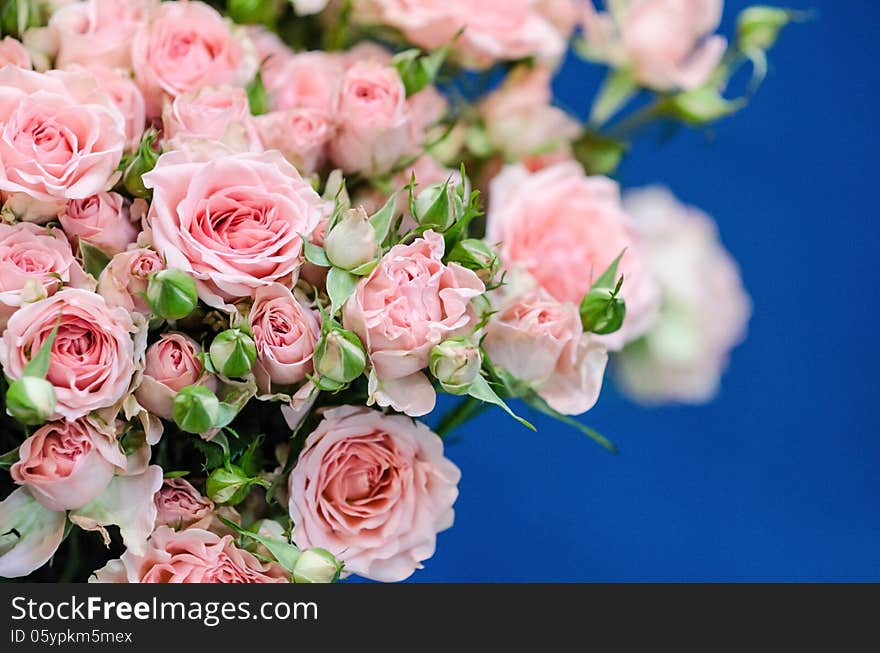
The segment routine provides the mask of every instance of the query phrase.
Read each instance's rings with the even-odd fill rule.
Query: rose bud
[[[756,50],[768,50],[774,45],[782,28],[795,19],[795,14],[789,10],[766,6],[753,6],[745,9],[739,14],[737,22],[738,48],[744,52],[750,52]]]
[[[314,357],[315,363],[315,370],[319,376],[315,383],[322,389],[333,391],[339,389],[359,377],[364,371],[366,364],[366,355],[360,339],[352,332],[339,328],[333,328],[322,336],[316,348]]]
[[[293,583],[332,583],[339,579],[343,566],[330,552],[322,548],[313,548],[302,552],[294,566],[293,573]]]
[[[194,384],[203,385],[212,391],[216,389],[216,378],[211,374],[206,374],[202,360],[202,348],[195,340],[181,333],[169,332],[164,334],[146,350],[144,361],[143,379],[135,394],[138,402],[151,413],[168,420],[173,419],[173,404],[176,394],[185,387]]]
[[[219,420],[221,408],[219,398],[209,389],[200,385],[190,385],[180,390],[174,398],[173,407],[173,418],[178,427],[185,432],[197,434],[205,433],[215,427]]]
[[[8,414],[22,424],[32,426],[43,424],[49,417],[55,413],[56,405],[56,397],[53,385],[44,378],[25,376],[14,381],[9,385],[6,396],[6,409]]]
[[[123,184],[126,190],[133,196],[149,200],[152,192],[144,186],[142,176],[154,168],[159,157],[159,153],[152,147],[156,137],[155,131],[148,131],[143,137],[137,150],[130,160],[123,173]]]
[[[459,264],[468,269],[473,270],[484,283],[491,281],[499,267],[500,261],[498,254],[484,241],[479,239],[465,239],[455,245],[449,255],[448,260]]]
[[[245,499],[252,484],[252,479],[239,467],[231,464],[225,467],[220,467],[212,471],[206,482],[206,490],[210,499],[218,503],[234,505],[240,503]]]
[[[465,394],[479,374],[482,366],[482,357],[478,348],[466,338],[460,337],[455,337],[446,340],[433,348],[430,354],[430,370],[446,392],[456,395]]]
[[[626,316],[626,308],[624,299],[613,289],[605,288],[593,288],[585,296],[580,305],[580,314],[583,327],[585,332],[590,332],[602,335],[613,333],[620,329]]]
[[[215,370],[222,375],[230,378],[241,377],[250,372],[256,359],[257,353],[256,346],[253,338],[241,329],[236,328],[223,331],[214,338],[209,350],[210,360]]]
[[[442,232],[450,228],[464,214],[464,202],[453,185],[448,181],[429,185],[419,193],[415,201],[416,218],[421,226]]]
[[[147,300],[151,308],[156,315],[167,320],[174,320],[181,319],[189,315],[196,308],[198,297],[195,282],[190,275],[180,269],[167,269],[156,273],[151,277],[147,290]]]
[[[324,248],[328,259],[334,266],[347,270],[352,270],[368,263],[376,258],[378,251],[375,231],[368,218],[366,211],[361,207],[347,211],[342,220],[335,225],[325,237],[324,242]]]

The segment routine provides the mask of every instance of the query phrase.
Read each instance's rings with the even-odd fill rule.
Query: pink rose
[[[587,411],[596,403],[600,392],[607,359],[606,349],[588,334],[584,334],[578,309],[574,304],[559,302],[526,276],[514,274],[515,279],[496,293],[496,309],[487,326],[483,345],[493,364],[505,369],[517,378],[526,382],[554,409],[564,414],[578,415]]]
[[[254,76],[258,67],[254,47],[243,30],[233,26],[208,4],[194,2],[165,2],[151,15],[151,20],[137,32],[132,45],[132,59],[136,78],[146,98],[148,115],[155,116],[160,112],[163,93],[173,97],[209,86],[233,85],[244,87]]]
[[[614,370],[625,391],[635,399],[648,404],[662,402],[702,403],[711,400],[719,389],[721,377],[728,364],[731,349],[743,339],[751,310],[749,298],[743,286],[737,264],[720,242],[716,225],[709,216],[697,209],[683,205],[667,189],[655,187],[628,192],[623,202],[643,235],[652,273],[661,288],[662,309],[656,323],[642,340],[623,350],[616,360]]]
[[[584,32],[594,57],[615,66],[631,68],[637,80],[646,86],[660,90],[668,90],[676,88],[691,89],[704,84],[720,62],[726,48],[726,39],[717,35],[709,36],[720,24],[724,0],[625,0],[608,4],[608,13],[597,13],[591,1],[584,6]]]
[[[437,125],[447,112],[449,107],[448,100],[433,86],[428,86],[406,100],[410,117],[410,140],[413,145],[422,144],[426,139],[425,135],[427,130]]]
[[[131,43],[136,32],[145,22],[152,3],[148,0],[86,0],[82,2],[70,2],[57,9],[49,21],[49,28],[53,33],[57,44],[56,67],[64,68],[72,64],[90,65],[97,64],[117,68],[131,68]]]
[[[327,145],[335,133],[335,126],[328,114],[316,109],[301,108],[282,111],[275,111],[255,118],[262,142],[267,149],[277,149],[304,174],[311,174],[320,168],[325,161]]]
[[[146,350],[143,379],[135,394],[139,403],[150,412],[168,420],[172,419],[172,410],[174,398],[180,389],[197,383],[216,391],[216,377],[206,373],[199,356],[202,352],[200,345],[191,338],[183,334],[171,332],[164,334]]]
[[[91,74],[97,82],[100,89],[107,94],[124,117],[125,121],[126,150],[130,152],[135,150],[140,143],[146,125],[145,102],[142,92],[125,69],[116,69],[98,64],[93,64],[85,68],[71,67],[72,70],[84,70]]]
[[[5,328],[7,322],[14,312],[26,302],[32,302],[55,293],[63,285],[84,288],[94,287],[76,260],[66,239],[59,230],[49,230],[26,222],[14,225],[0,224],[0,329]]]
[[[344,307],[344,326],[360,337],[368,351],[373,369],[371,375],[371,396],[382,406],[390,405],[399,411],[415,416],[426,414],[433,409],[435,400],[434,389],[422,371],[428,365],[430,350],[447,337],[469,333],[479,320],[471,300],[484,292],[485,286],[475,273],[454,263],[443,265],[444,241],[442,236],[430,230],[411,244],[394,246],[382,259],[370,275],[362,280]]]
[[[634,227],[622,209],[617,184],[604,177],[587,177],[577,163],[564,162],[530,174],[523,166],[506,167],[491,183],[486,240],[498,245],[502,259],[507,266],[520,266],[557,300],[578,306],[596,278],[625,250],[618,272],[624,276],[622,292],[628,310],[621,330],[599,339],[610,349],[615,350],[644,333],[651,325],[656,315],[658,295]]]
[[[44,74],[13,67],[0,68],[0,189],[10,192],[23,192],[38,200],[81,199],[105,190],[119,163],[125,143],[125,119],[108,96],[99,90],[94,79],[81,73],[66,71],[51,71]]]
[[[458,494],[459,469],[443,455],[443,442],[424,425],[405,416],[384,414],[364,407],[344,406],[326,411],[318,427],[309,436],[289,479],[290,498],[289,511],[295,526],[291,537],[300,548],[323,547],[345,562],[345,570],[372,579],[387,582],[404,580],[434,553],[437,533],[450,527],[454,520],[453,506]]]
[[[338,133],[331,143],[329,152],[332,163],[346,172],[361,172],[367,175],[377,174],[388,171],[413,145],[410,139],[410,119],[404,86],[396,70],[392,67],[373,62],[362,62],[354,65],[344,73],[334,111],[338,124]]]
[[[166,257],[168,265],[191,272],[198,282],[199,295],[209,306],[222,307],[227,302],[251,296],[261,287],[277,282],[290,286],[295,282],[301,263],[302,237],[308,237],[322,215],[322,200],[312,188],[278,152],[271,151],[260,154],[237,154],[206,162],[193,162],[185,152],[173,152],[162,155],[155,168],[143,177],[146,186],[155,189],[149,215],[155,247]]]
[[[258,289],[249,317],[249,323],[257,348],[258,355],[254,373],[261,389],[268,393],[270,384],[289,385],[301,382],[312,370],[312,356],[320,331],[320,322],[317,312],[296,299],[287,287],[277,284]]]
[[[5,222],[11,222],[20,221],[43,225],[56,220],[59,214],[63,211],[67,204],[67,200],[52,200],[46,201],[38,200],[23,192],[4,194],[0,190],[0,196],[3,200],[2,214]]]
[[[0,67],[8,65],[14,66],[26,69],[31,69],[32,65],[30,56],[24,47],[21,42],[10,36],[6,36],[0,43]]]
[[[289,60],[295,56],[293,52],[280,38],[276,33],[261,25],[251,25],[246,28],[249,37],[255,49],[257,60],[261,62],[260,73],[264,84],[268,90],[269,80],[275,80],[275,75],[283,66]]]
[[[135,368],[135,362],[143,353],[136,351],[132,337],[135,327],[129,314],[122,309],[109,307],[100,296],[92,292],[76,289],[64,289],[50,298],[22,307],[10,318],[0,344],[0,363],[6,376],[13,380],[21,378],[25,366],[58,324],[59,330],[50,351],[50,361],[47,379],[54,387],[57,400],[56,414],[50,417],[75,420],[97,409],[113,406],[127,395]]]
[[[146,316],[151,315],[152,311],[145,297],[151,275],[165,268],[162,258],[152,249],[138,248],[115,254],[102,272],[98,280],[97,291],[109,305],[122,307],[129,312],[137,312]]]
[[[17,484],[26,486],[37,501],[51,510],[71,510],[81,508],[99,496],[109,484],[116,472],[126,470],[126,457],[113,437],[98,430],[94,424],[84,418],[76,421],[60,421],[47,424],[36,431],[21,444],[19,451],[19,461],[12,465],[10,472],[12,478]]]
[[[274,583],[289,582],[289,576],[279,565],[262,563],[250,553],[235,546],[233,537],[229,535],[221,537],[213,533],[197,528],[188,528],[177,532],[166,526],[161,526],[154,531],[148,542],[146,550],[141,556],[129,549],[117,560],[111,561],[103,568],[95,572],[96,582],[115,583]]]
[[[551,71],[545,67],[531,68],[520,66],[510,73],[501,87],[486,97],[478,106],[491,142],[510,160],[520,160],[531,155],[558,151],[567,152],[570,148],[570,142],[579,136],[581,129],[580,123],[562,110],[552,105]]]
[[[168,526],[176,530],[188,528],[207,528],[211,521],[214,514],[214,502],[203,496],[187,481],[181,478],[167,478],[154,498],[157,509],[156,526]]]
[[[209,139],[222,141],[237,151],[262,151],[257,131],[250,112],[248,98],[244,89],[231,86],[205,87],[193,92],[182,94],[172,99],[166,98],[162,115],[164,134],[172,148],[189,139]]]
[[[285,59],[277,69],[270,68],[263,81],[270,99],[270,106],[273,111],[305,108],[318,110],[327,113],[331,113],[338,90],[342,72],[340,63],[336,57],[325,52],[316,51],[297,54]]]
[[[480,2],[477,6],[467,0],[355,0],[355,17],[360,23],[388,25],[401,31],[409,42],[422,48],[432,50],[448,44],[459,31],[463,30],[452,48],[466,64],[484,69],[499,60],[513,60],[534,57],[546,61],[556,61],[564,54],[568,34],[561,33],[542,7],[544,3],[536,0],[491,0]]]
[[[114,192],[104,192],[84,199],[70,200],[65,209],[59,216],[59,220],[66,234],[72,242],[83,240],[111,256],[123,251],[136,240],[139,229],[131,220],[129,208],[122,196]]]

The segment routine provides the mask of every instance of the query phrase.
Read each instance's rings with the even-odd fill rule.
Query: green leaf
[[[597,279],[592,284],[591,289],[606,288],[610,289],[615,287],[616,283],[618,266],[620,261],[626,250],[624,248],[620,253]]]
[[[174,471],[165,472],[163,476],[166,479],[183,478],[190,474],[190,472],[186,470],[178,470]]]
[[[7,470],[15,463],[19,460],[19,450],[20,449],[16,448],[0,456],[0,470]]]
[[[50,359],[51,349],[60,328],[61,316],[59,316],[55,326],[49,336],[44,342],[37,353],[25,366],[22,372],[22,376],[33,377],[44,379],[48,373]]]
[[[394,193],[379,211],[368,219],[375,232],[377,243],[384,243],[389,233],[395,213],[397,193]]]
[[[621,110],[638,92],[638,85],[630,71],[623,69],[610,71],[603,83],[601,88],[593,103],[590,115],[589,122],[596,127],[600,127]]]
[[[269,99],[268,94],[263,83],[262,77],[259,71],[247,88],[247,93],[251,115],[258,116],[267,113],[269,109]]]
[[[555,410],[542,398],[533,391],[526,394],[523,399],[526,403],[540,412],[553,418],[571,427],[576,429],[589,437],[595,442],[613,454],[617,454],[619,449],[609,440],[593,429],[581,423],[569,416],[562,414]]]
[[[711,86],[705,86],[677,94],[665,99],[662,108],[664,113],[688,125],[697,126],[716,121],[734,113],[746,105],[745,99],[728,100],[722,96],[718,89]]]
[[[90,244],[86,241],[79,239],[79,247],[83,260],[83,265],[87,273],[96,279],[98,279],[101,273],[110,262],[110,258],[106,253]]]
[[[255,540],[264,546],[284,569],[292,574],[295,565],[301,554],[298,548],[292,544],[274,538],[266,537],[245,529],[225,517],[218,515],[218,519],[228,527],[240,535]]]
[[[334,316],[354,291],[358,282],[358,277],[340,268],[332,267],[327,276],[326,284],[328,295],[331,301],[330,314]]]
[[[313,264],[320,267],[330,267],[332,266],[323,248],[304,239],[304,251],[306,259]]]
[[[573,143],[573,150],[575,158],[582,164],[589,174],[598,175],[610,175],[616,171],[628,149],[627,145],[614,138],[603,136],[591,131],[586,131],[579,139]]]
[[[492,388],[484,377],[478,376],[469,389],[469,395],[481,401],[500,407],[512,417],[519,422],[531,430],[536,431],[536,429],[531,423],[516,415],[496,393]]]

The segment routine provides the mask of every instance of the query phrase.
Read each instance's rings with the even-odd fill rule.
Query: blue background
[[[870,0],[791,0],[787,6],[818,11],[815,21],[789,27],[771,54],[771,73],[750,107],[710,132],[684,131],[662,146],[654,133],[642,137],[619,174],[625,187],[661,181],[687,202],[702,207],[719,221],[724,241],[740,263],[755,307],[747,341],[735,351],[718,400],[708,406],[643,409],[625,401],[608,382],[597,407],[582,418],[616,441],[621,455],[611,456],[580,435],[541,417],[535,435],[492,411],[475,421],[446,451],[463,470],[455,526],[439,537],[437,552],[413,581],[795,581],[880,580],[880,435],[878,431],[878,212],[876,97],[880,83],[877,44],[880,6]],[[569,61],[558,82],[561,103],[585,111],[600,79],[600,71]],[[731,35],[735,15],[749,2],[727,1],[722,32]]]

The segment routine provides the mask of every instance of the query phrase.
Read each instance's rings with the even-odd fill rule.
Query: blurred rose
[[[100,91],[93,77],[80,72],[54,71],[45,74],[8,66],[0,70],[0,190],[25,193],[38,200],[81,199],[105,190],[117,169],[125,144],[125,118],[107,95]]]
[[[86,419],[74,421],[61,421],[47,424],[36,431],[22,443],[19,449],[19,461],[12,465],[9,473],[17,484],[26,486],[37,501],[51,510],[71,510],[79,508],[90,502],[103,492],[117,471],[125,471],[126,457],[113,437],[98,430],[94,424]]]
[[[46,229],[26,222],[14,225],[0,224],[0,329],[5,328],[7,321],[23,303],[36,301],[44,297],[52,295],[64,285],[88,289],[94,286],[74,258],[68,242],[60,231]]]
[[[599,337],[600,341],[613,351],[644,333],[655,320],[658,300],[657,287],[649,273],[644,253],[630,218],[622,210],[617,184],[604,177],[587,177],[577,163],[560,163],[531,174],[522,166],[511,166],[504,169],[491,183],[486,240],[497,245],[505,265],[519,265],[556,299],[578,306],[596,278],[625,250],[617,272],[625,277],[621,293],[625,300],[627,311],[623,327],[613,334]]]
[[[105,192],[80,200],[70,200],[65,209],[58,217],[63,229],[72,242],[83,240],[111,256],[123,251],[136,240],[139,230],[131,221],[129,208],[120,194],[113,192]]]
[[[390,582],[406,579],[434,552],[437,533],[451,527],[454,519],[453,505],[458,495],[459,468],[443,456],[443,441],[424,425],[405,416],[384,414],[364,407],[344,406],[327,411],[319,425],[309,436],[290,477],[290,515],[294,522],[293,539],[300,548],[323,547],[345,562],[345,570],[375,580]]]
[[[301,382],[312,370],[312,357],[320,331],[320,322],[317,312],[296,299],[290,290],[278,284],[257,289],[253,306],[249,315],[249,323],[257,348],[257,361],[253,372],[262,391],[269,392],[270,384],[289,385]]]
[[[227,302],[251,296],[261,287],[277,282],[290,286],[294,285],[301,264],[302,238],[307,238],[322,215],[323,201],[292,165],[276,151],[259,154],[237,154],[206,162],[194,161],[184,151],[163,154],[154,169],[143,177],[145,184],[154,191],[149,217],[154,245],[166,258],[168,265],[191,272],[196,279],[201,299],[210,306],[221,307]]]
[[[189,337],[180,333],[170,332],[164,334],[146,350],[143,379],[135,394],[139,403],[150,412],[169,420],[173,418],[172,411],[174,398],[179,390],[187,386],[199,383],[212,390],[216,390],[216,377],[205,372],[199,356],[202,352],[200,345]]]
[[[154,530],[143,555],[138,555],[129,549],[117,560],[112,560],[103,568],[95,572],[94,582],[117,583],[278,583],[289,581],[289,576],[279,565],[262,563],[250,553],[235,546],[233,535],[222,536],[197,528],[189,528],[176,532],[164,525]]]
[[[10,318],[0,344],[0,362],[7,377],[14,380],[22,377],[25,366],[38,351],[57,325],[59,330],[50,351],[50,361],[47,379],[54,387],[57,400],[56,414],[52,418],[77,419],[98,409],[113,406],[127,395],[135,368],[135,362],[143,353],[136,351],[132,338],[135,328],[130,315],[123,309],[109,307],[100,296],[92,292],[76,289],[64,289],[52,297],[23,307]]]
[[[750,300],[743,287],[736,263],[720,243],[717,229],[711,218],[697,209],[682,205],[666,189],[654,187],[626,193],[625,205],[643,234],[652,271],[661,288],[662,306],[658,321],[642,340],[626,348],[615,361],[616,377],[631,396],[646,403],[667,402],[699,403],[709,401],[718,391],[721,375],[727,366],[730,350],[744,338],[750,311]]]
[[[338,57],[321,51],[314,51],[297,54],[285,59],[278,68],[271,68],[266,74],[264,82],[270,101],[270,106],[273,111],[307,108],[330,113],[338,90],[342,70]]]
[[[255,118],[264,147],[268,149],[277,149],[304,174],[315,173],[323,164],[326,157],[326,148],[335,132],[335,125],[328,114],[316,109],[303,108],[272,112]]]
[[[130,312],[138,312],[145,316],[150,315],[152,311],[145,297],[151,275],[165,268],[162,258],[154,251],[146,248],[138,248],[115,254],[99,276],[97,290],[111,306],[119,306]]]
[[[392,405],[396,410],[415,416],[426,414],[433,409],[435,400],[433,387],[422,371],[428,364],[430,350],[448,337],[467,334],[477,323],[478,316],[470,301],[486,289],[475,273],[454,263],[443,265],[444,242],[442,236],[430,230],[411,244],[394,246],[382,259],[370,275],[362,280],[344,307],[344,326],[358,335],[369,353],[373,369],[371,376],[371,396],[382,406]]]
[[[21,42],[10,36],[6,36],[0,43],[0,67],[8,65],[28,69],[32,68],[30,55],[24,47]]]
[[[164,135],[170,148],[174,148],[188,139],[200,138],[222,141],[236,151],[258,151],[262,150],[256,127],[250,112],[247,94],[243,88],[228,86],[207,87],[172,98],[166,98],[162,115]]]
[[[62,69],[72,64],[90,65],[96,64],[113,68],[131,68],[131,44],[135,33],[145,22],[154,2],[150,0],[87,0],[80,2],[69,2],[58,8],[48,23],[58,47],[55,66]]]
[[[704,84],[720,62],[726,48],[726,41],[722,36],[711,35],[720,23],[724,0],[626,0],[608,3],[609,13],[597,13],[591,0],[584,5],[584,30],[588,45],[594,57],[615,66],[631,68],[637,80],[646,86],[660,90],[668,90],[676,88],[690,89]]]
[[[205,87],[223,85],[244,86],[251,81],[258,69],[255,50],[243,28],[234,27],[213,8],[201,2],[162,2],[148,21],[135,35],[132,46],[132,58],[136,79],[146,98],[148,116],[157,116],[161,111],[163,93],[173,97]]]

